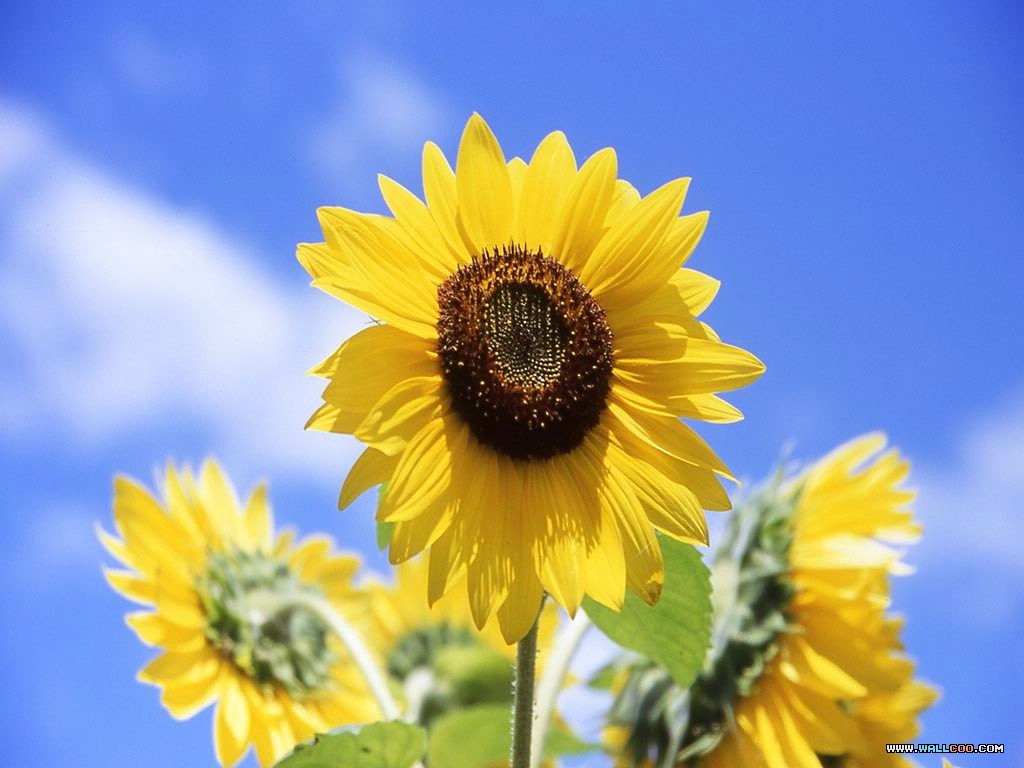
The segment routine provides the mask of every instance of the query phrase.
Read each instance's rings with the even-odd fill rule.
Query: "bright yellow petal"
[[[424,147],[422,161],[422,172],[425,198],[432,217],[449,250],[459,264],[468,264],[470,255],[459,232],[457,224],[457,199],[455,175],[440,149],[432,142],[427,142]]]
[[[248,705],[234,676],[227,676],[222,686],[215,713],[214,738],[217,758],[221,765],[227,767],[235,765],[247,750],[250,727],[250,713]]]
[[[378,223],[379,218],[339,208],[321,208],[317,212],[328,243],[333,239],[350,260],[351,270],[344,275],[326,275],[313,280],[314,286],[390,324],[426,339],[436,339],[435,323],[437,315],[436,286],[421,266],[416,256],[408,251],[386,226]]]
[[[420,514],[442,494],[446,492],[453,479],[451,455],[453,451],[466,444],[468,437],[468,429],[460,420],[451,416],[443,417],[439,415],[427,423],[411,440],[402,454],[391,480],[382,496],[377,514],[379,520],[395,522],[413,519]]]
[[[642,297],[666,283],[681,264],[671,262],[671,258],[656,258],[665,254],[659,249],[680,210],[690,179],[678,179],[664,185],[643,199],[627,213],[603,236],[590,257],[581,269],[580,278],[594,296],[600,301],[603,293],[612,293],[622,301],[629,297]]]
[[[429,209],[414,195],[399,184],[384,175],[379,175],[378,180],[383,198],[394,215],[400,230],[400,236],[409,251],[415,254],[426,271],[439,282],[445,279],[458,268],[459,262],[450,250]]]
[[[396,385],[409,378],[436,375],[437,364],[423,340],[413,335],[386,325],[375,325],[358,332],[341,345],[338,350],[310,372],[318,375],[332,377],[323,394],[326,404],[307,422],[307,428],[353,433],[376,403]]]
[[[394,456],[390,456],[372,448],[367,448],[354,463],[347,476],[340,493],[338,505],[341,510],[345,509],[356,499],[369,489],[386,481],[391,475],[399,459]]]
[[[357,438],[369,446],[389,456],[399,455],[411,439],[430,419],[434,418],[441,403],[441,379],[435,376],[407,378],[397,383],[381,397],[368,412],[363,420],[353,433]]]
[[[528,248],[540,248],[546,254],[552,253],[558,224],[557,213],[561,209],[576,174],[576,160],[563,132],[557,131],[545,137],[538,146],[530,162],[524,178],[514,239]]]
[[[512,188],[504,155],[494,135],[482,117],[475,113],[465,127],[460,144],[456,166],[458,217],[468,246],[475,255],[509,243],[513,214]]]
[[[552,256],[577,274],[584,267],[594,247],[603,233],[603,223],[612,200],[617,172],[617,159],[613,149],[607,148],[594,154],[584,163],[568,191],[559,216],[559,221],[553,242]]]

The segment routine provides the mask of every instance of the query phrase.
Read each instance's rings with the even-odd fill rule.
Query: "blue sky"
[[[335,510],[336,491],[356,448],[344,438],[301,432],[320,387],[301,373],[365,320],[310,288],[293,258],[295,242],[317,239],[315,206],[332,203],[379,212],[378,170],[418,190],[419,149],[430,138],[452,154],[462,125],[473,109],[486,116],[509,154],[528,154],[546,132],[563,128],[581,156],[607,145],[617,147],[621,172],[644,192],[677,175],[693,176],[687,210],[711,209],[711,227],[691,263],[724,281],[708,317],[723,337],[754,351],[769,365],[765,378],[733,399],[748,415],[741,424],[701,430],[737,472],[753,479],[766,472],[788,440],[797,456],[816,456],[855,434],[881,427],[914,461],[926,537],[909,556],[919,571],[896,586],[897,608],[909,617],[906,639],[923,676],[943,686],[944,700],[925,717],[927,741],[1006,742],[1008,755],[965,757],[961,766],[1024,765],[1017,693],[1024,685],[1019,639],[1024,631],[1024,378],[1021,244],[1024,240],[1024,81],[1020,9],[1006,3],[660,4],[644,11],[619,3],[519,5],[514,11],[478,4],[379,4],[361,9],[309,2],[229,8],[216,4],[6,3],[0,28],[0,444],[4,531],[0,571],[9,592],[0,617],[0,727],[8,766],[212,765],[208,712],[185,724],[173,722],[133,675],[149,656],[121,622],[126,605],[102,583],[92,523],[109,519],[110,476],[118,470],[146,479],[168,457],[195,462],[215,452],[243,488],[267,476],[279,521],[310,531],[327,529],[378,567],[367,499],[342,515]]]

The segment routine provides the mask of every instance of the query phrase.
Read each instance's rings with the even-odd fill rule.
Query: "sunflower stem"
[[[540,609],[530,630],[518,643],[514,679],[514,691],[511,757],[510,768],[530,768],[531,738],[535,707],[535,697],[534,693],[538,634]]]
[[[390,721],[399,719],[400,711],[391,693],[382,671],[360,636],[356,631],[327,600],[316,595],[299,592],[295,592],[284,597],[270,596],[273,609],[278,610],[288,606],[302,606],[316,613],[324,622],[330,630],[343,644],[362,674],[381,711],[383,720]]]
[[[561,689],[571,661],[583,638],[592,625],[588,616],[581,611],[575,618],[571,620],[558,636],[547,660],[537,688],[536,720],[531,741],[531,768],[539,768],[543,759],[543,750],[556,708],[556,700]]]

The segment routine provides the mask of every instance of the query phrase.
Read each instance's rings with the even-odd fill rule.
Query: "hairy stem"
[[[511,768],[530,768],[531,736],[534,717],[535,696],[534,692],[539,616],[539,610],[538,615],[528,633],[518,643],[515,669],[511,759]]]
[[[568,623],[559,635],[548,658],[537,688],[537,701],[536,720],[531,741],[531,768],[539,768],[543,758],[543,749],[556,709],[556,700],[561,689],[571,661],[582,639],[592,624],[587,615],[581,611],[575,618]]]

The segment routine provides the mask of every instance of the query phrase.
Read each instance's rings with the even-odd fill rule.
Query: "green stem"
[[[553,647],[546,657],[546,663],[537,687],[536,719],[531,741],[531,768],[539,768],[543,759],[543,749],[556,709],[556,700],[561,690],[571,661],[585,634],[592,625],[587,615],[581,611],[577,616],[566,625],[555,641]]]
[[[535,698],[534,694],[539,616],[540,611],[528,633],[518,643],[515,669],[511,759],[511,768],[530,768],[531,737],[534,717]]]

